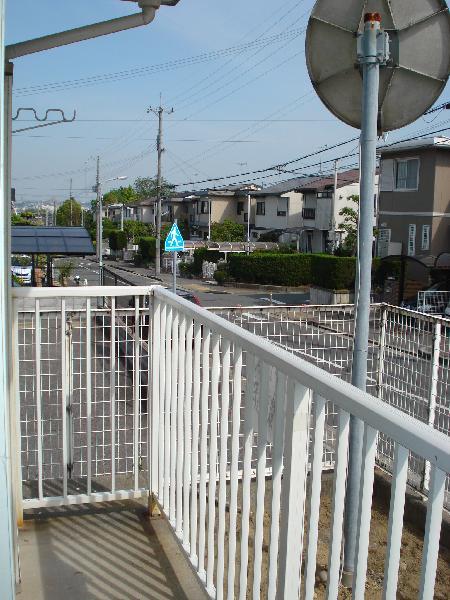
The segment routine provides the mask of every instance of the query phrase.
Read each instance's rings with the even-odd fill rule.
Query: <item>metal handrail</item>
[[[440,469],[448,473],[450,472],[450,438],[439,432],[431,430],[426,424],[422,423],[367,393],[336,377],[264,339],[257,337],[236,325],[204,310],[160,287],[154,287],[153,295],[175,308],[182,308],[185,315],[194,318],[226,338],[252,353],[257,352],[261,359],[320,395],[335,402],[339,407],[355,416],[374,428],[381,431],[400,444],[421,456]]]

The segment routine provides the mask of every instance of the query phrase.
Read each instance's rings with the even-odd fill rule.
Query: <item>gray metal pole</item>
[[[177,252],[173,252],[173,293],[176,294],[176,281],[177,275],[176,271],[177,265]],[[174,223],[177,224],[177,219],[176,220],[175,218]]]
[[[121,209],[121,213],[120,230],[123,231],[124,229],[124,206],[122,203]]]
[[[375,185],[378,103],[380,58],[377,54],[377,37],[380,31],[380,17],[376,14],[370,13],[365,15],[365,22],[362,46],[363,91],[362,110],[361,145],[360,206],[358,267],[359,272],[355,321],[355,336],[352,369],[352,384],[362,390],[366,390],[370,310],[373,227],[374,216],[373,199]],[[363,422],[351,416],[350,427],[349,456],[344,533],[344,563],[342,583],[348,587],[352,587],[355,562],[357,527],[363,439]]]
[[[156,246],[155,269],[156,276],[160,275],[161,269],[161,227],[162,205],[161,197],[162,173],[162,156],[163,148],[162,144],[163,126],[163,108],[160,106],[158,110],[158,119],[159,125],[157,143],[158,158],[157,173],[157,204],[156,227]]]

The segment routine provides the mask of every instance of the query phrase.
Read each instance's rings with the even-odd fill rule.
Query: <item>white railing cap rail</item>
[[[253,334],[226,320],[175,295],[162,287],[153,287],[154,296],[175,308],[182,310],[185,315],[194,318],[247,351],[257,354],[259,358],[326,399],[334,402],[342,409],[360,419],[375,429],[382,432],[403,446],[429,461],[446,473],[450,473],[450,438],[439,431],[433,430],[427,425],[340,379],[313,365],[266,340]]]
[[[42,299],[65,298],[69,297],[74,298],[107,297],[109,296],[114,297],[135,296],[150,295],[155,286],[76,286],[72,287],[61,287],[51,288],[47,287],[39,288],[26,287],[12,288],[12,294],[13,298],[22,299]]]

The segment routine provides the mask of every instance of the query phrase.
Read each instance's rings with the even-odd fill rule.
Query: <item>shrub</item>
[[[139,241],[139,253],[143,262],[147,262],[154,261],[156,256],[156,237],[146,236],[148,237],[142,237]]]
[[[216,270],[218,271],[215,271],[214,276],[215,281],[220,285],[221,285],[227,280],[228,276],[228,274],[224,271],[220,270]]]
[[[327,255],[300,254],[259,253],[248,255],[231,255],[229,260],[230,268],[230,274],[238,281],[250,283],[297,286],[302,285],[316,285],[331,289],[350,289],[354,287],[355,271],[355,257],[339,257]]]
[[[114,251],[119,251],[125,249],[127,246],[127,236],[125,232],[120,230],[112,230],[109,235],[109,241],[110,249]]]

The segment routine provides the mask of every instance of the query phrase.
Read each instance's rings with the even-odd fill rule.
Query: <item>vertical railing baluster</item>
[[[134,483],[134,489],[138,491],[139,483],[139,447],[140,429],[139,425],[140,409],[140,385],[141,381],[140,374],[140,300],[139,296],[134,296],[135,304],[134,317],[135,321],[134,326],[133,362],[134,366],[134,386],[133,390],[134,394],[133,427],[133,461]]]
[[[186,352],[185,367],[186,371],[185,382],[184,413],[184,460],[183,483],[183,546],[188,555],[190,552],[190,509],[191,479],[190,475],[191,461],[192,427],[192,389],[193,375],[192,371],[193,361],[193,343],[194,339],[193,334],[194,328],[192,318],[189,316],[186,333]]]
[[[397,589],[403,524],[405,497],[408,473],[408,463],[409,451],[397,443],[395,448],[390,506],[385,565],[383,595],[383,600],[389,600],[396,597]]]
[[[438,394],[439,369],[440,365],[441,339],[441,323],[437,320],[434,325],[433,344],[431,363],[430,383],[428,397],[428,424],[431,428],[435,428],[436,402]],[[424,477],[423,486],[425,490],[429,490],[430,476],[430,463],[425,460],[424,471]]]
[[[216,596],[217,600],[223,600],[225,553],[226,502],[226,476],[228,449],[228,433],[229,411],[230,385],[230,341],[225,339],[222,342],[222,374],[221,397],[220,432],[219,476],[218,528],[217,547],[218,552],[217,563],[216,590]]]
[[[210,349],[211,331],[207,328],[203,334],[202,357],[201,409],[201,424],[200,447],[200,471],[199,494],[199,531],[198,554],[198,571],[200,578],[206,582],[205,561],[205,551],[206,529],[205,519],[206,517],[206,490],[207,468],[207,443],[208,421],[209,386],[210,376]]]
[[[149,483],[150,503],[150,511],[152,515],[156,507],[155,506],[155,499],[159,497],[160,493],[159,482],[159,456],[160,434],[160,375],[161,367],[164,363],[159,361],[162,359],[160,349],[161,343],[160,339],[161,331],[161,301],[153,296],[149,300],[149,331],[151,331],[151,347],[149,343],[150,360],[151,394],[148,401],[148,418],[150,423],[149,428],[151,434],[149,448],[151,454],[149,454],[148,467],[150,471]]]
[[[239,439],[240,425],[240,419],[242,388],[242,376],[243,354],[242,349],[235,344],[233,356],[233,385],[232,418],[231,460],[230,469],[230,498],[229,521],[228,575],[227,582],[227,596],[228,600],[234,600],[235,596],[234,590],[235,584],[236,558],[237,516],[238,484]]]
[[[67,475],[67,455],[68,457],[67,446],[68,442],[67,435],[67,411],[68,393],[67,370],[67,355],[66,340],[67,336],[66,325],[66,302],[64,297],[61,300],[61,355],[61,377],[62,381],[61,388],[61,402],[62,438],[63,484],[63,495],[65,499],[67,496]]]
[[[241,558],[240,571],[239,594],[239,600],[245,600],[247,596],[248,566],[248,545],[249,535],[250,501],[251,468],[253,437],[254,397],[255,373],[257,359],[247,351],[246,378],[246,382],[243,431],[244,457],[243,462],[242,491],[241,536]]]
[[[273,424],[272,428],[273,432],[272,463],[272,493],[270,534],[269,557],[268,600],[275,600],[276,596],[279,537],[280,521],[281,492],[283,465],[284,436],[285,422],[286,394],[286,376],[277,370],[277,376],[274,407]]]
[[[310,493],[310,501],[308,521],[309,525],[305,571],[305,599],[309,600],[314,598],[318,536],[320,504],[322,469],[323,447],[324,434],[326,410],[326,403],[325,399],[315,393],[313,397],[314,412],[312,454],[311,458],[312,466],[310,477],[311,484]]]
[[[440,536],[442,521],[443,506],[445,494],[445,487],[446,473],[439,469],[434,464],[431,468],[426,521],[422,560],[419,600],[433,600],[438,557],[439,551]]]
[[[186,366],[185,362],[186,348],[186,317],[181,314],[179,328],[178,359],[178,368],[179,376],[177,396],[177,424],[176,469],[176,534],[181,540],[183,533],[183,475],[184,461],[188,459],[184,455],[184,430],[183,432],[184,416],[185,386],[185,372]]]
[[[35,299],[35,386],[36,408],[36,428],[37,442],[38,476],[38,496],[41,501],[43,498],[43,478],[42,443],[43,439],[42,424],[42,400],[41,377],[41,326],[40,303],[39,299]]]
[[[286,422],[285,435],[285,456],[281,502],[280,553],[277,598],[282,599],[299,597],[301,580],[301,569],[304,527],[304,519],[308,462],[309,424],[311,393],[309,389],[288,378],[287,391]]]
[[[111,490],[113,493],[116,489],[116,347],[116,298],[111,296],[110,317],[110,393],[111,427]]]
[[[176,476],[177,454],[177,412],[179,373],[179,363],[178,359],[179,351],[179,315],[178,311],[174,309],[172,329],[172,357],[171,374],[172,378],[171,393],[170,420],[170,483],[169,512],[168,514],[171,525],[175,528],[176,524]]]
[[[166,329],[167,313],[168,309],[166,304],[162,302],[159,335],[157,342],[157,346],[160,354],[159,363],[159,436],[158,459],[158,500],[161,505],[165,505],[164,485],[165,487],[165,405],[166,383]]]
[[[266,462],[268,422],[269,390],[269,384],[273,369],[269,364],[261,363],[260,371],[261,377],[261,384],[259,398],[257,398],[257,416],[258,420],[257,443],[256,492],[256,512],[255,517],[254,552],[253,569],[254,573],[253,582],[253,600],[259,600],[260,596],[263,541],[264,515],[265,510]]]
[[[211,596],[215,596],[214,575],[215,549],[215,528],[216,506],[217,469],[218,411],[219,398],[220,348],[220,342],[219,335],[214,333],[212,337],[212,358],[211,381],[211,398],[210,421],[209,461],[208,502],[207,563],[207,591]]]
[[[170,479],[170,431],[171,409],[172,364],[172,325],[173,309],[169,306],[167,309],[165,339],[165,359],[165,398],[164,433],[164,509],[167,516],[169,514],[170,498],[169,499]]]
[[[348,454],[349,431],[350,415],[345,411],[339,408],[338,415],[337,446],[335,452],[334,480],[333,487],[333,501],[331,527],[331,533],[328,563],[328,575],[326,596],[326,600],[333,600],[337,599],[338,595],[340,576],[343,519],[345,503],[345,496]]]
[[[193,382],[192,417],[192,435],[191,458],[191,506],[190,523],[191,527],[190,536],[190,556],[192,564],[196,567],[198,566],[197,541],[198,521],[198,478],[199,454],[200,405],[201,375],[201,356],[202,334],[202,326],[195,321],[194,338]]]
[[[86,418],[87,422],[86,426],[87,438],[87,493],[89,496],[92,492],[92,338],[91,321],[92,317],[91,308],[91,298],[87,298],[86,303],[86,386]]]
[[[357,534],[355,573],[353,579],[353,597],[357,600],[364,600],[369,542],[373,488],[376,451],[377,431],[365,423],[362,456],[359,508]]]

